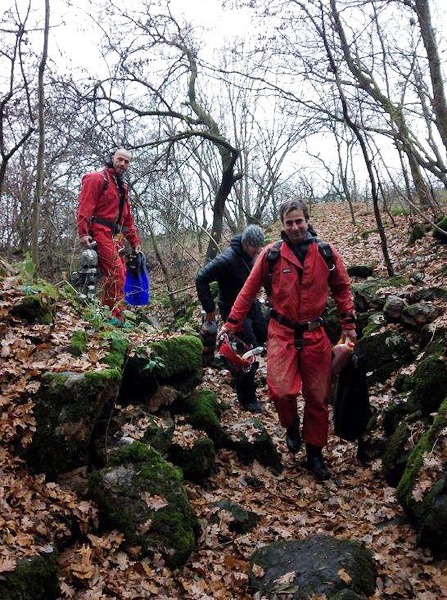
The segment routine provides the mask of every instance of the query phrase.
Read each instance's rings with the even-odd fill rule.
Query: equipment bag
[[[354,441],[359,439],[365,431],[371,415],[369,400],[369,395],[367,379],[367,364],[366,357],[357,351],[353,351],[347,364],[341,371],[337,382],[334,406],[334,413],[333,417],[335,434],[346,441]]]
[[[147,271],[145,255],[141,252],[129,255],[126,266],[126,275],[124,289],[124,299],[127,304],[134,306],[140,306],[147,305],[150,300],[150,284],[149,275]]]

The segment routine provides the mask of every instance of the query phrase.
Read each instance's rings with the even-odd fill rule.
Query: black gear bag
[[[359,439],[365,431],[371,415],[369,400],[369,393],[367,379],[367,361],[364,354],[354,351],[352,353],[349,361],[343,369],[338,377],[335,396],[333,421],[335,434],[342,439],[348,441],[355,441]]]

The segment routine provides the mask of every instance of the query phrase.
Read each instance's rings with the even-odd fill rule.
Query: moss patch
[[[77,330],[73,332],[70,341],[69,350],[72,355],[77,357],[81,355],[86,352],[87,346],[87,333],[83,330]]]
[[[42,376],[42,384],[34,403],[34,414],[36,418],[36,428],[31,445],[26,451],[26,460],[34,470],[47,473],[51,477],[58,473],[65,472],[84,464],[89,452],[91,437],[96,423],[107,405],[112,404],[117,395],[121,379],[119,371],[112,369],[82,374],[65,372],[59,373],[47,373]]]
[[[204,389],[199,391],[195,391],[190,397],[186,399],[183,405],[183,409],[187,414],[187,420],[195,429],[205,431],[210,438],[214,441],[217,447],[221,447],[227,444],[229,440],[220,423],[223,408],[219,405],[215,392]]]
[[[156,364],[153,371],[154,375],[161,379],[167,380],[180,373],[187,371],[196,374],[199,380],[201,379],[202,367],[201,359],[202,351],[202,346],[199,338],[191,335],[182,335],[161,341],[149,343],[152,357],[157,357],[161,360],[158,366]]]
[[[419,541],[443,552],[447,551],[447,480],[445,472],[441,468],[436,471],[437,477],[432,480],[432,484],[427,490],[425,481],[422,489],[418,489],[418,483],[423,475],[424,458],[429,457],[436,461],[438,457],[441,465],[443,456],[437,457],[437,448],[445,443],[443,439],[437,439],[443,437],[443,432],[447,426],[447,397],[442,404],[432,426],[422,435],[419,441],[409,456],[405,471],[396,490],[396,497],[408,515],[416,524],[419,536]]]

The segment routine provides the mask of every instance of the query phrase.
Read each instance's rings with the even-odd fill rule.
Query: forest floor
[[[379,459],[363,466],[356,458],[356,444],[341,441],[332,435],[325,455],[333,477],[325,483],[317,483],[304,469],[302,452],[293,457],[286,449],[284,435],[263,386],[259,385],[259,395],[265,409],[260,417],[282,454],[284,470],[278,475],[256,462],[250,465],[242,465],[233,452],[224,449],[218,453],[216,473],[202,486],[185,483],[194,510],[202,525],[202,534],[196,550],[183,567],[174,571],[167,568],[159,556],[150,560],[139,557],[137,549],[127,547],[120,532],[94,532],[96,509],[82,492],[82,484],[76,493],[60,483],[47,482],[43,476],[30,475],[14,450],[33,434],[32,403],[36,374],[49,370],[84,370],[97,368],[103,349],[91,347],[86,355],[75,360],[65,350],[72,331],[85,325],[68,305],[60,305],[56,325],[50,332],[47,326],[26,327],[5,319],[18,295],[12,282],[5,279],[0,284],[0,332],[2,364],[0,375],[2,389],[0,421],[0,575],[14,569],[17,560],[34,554],[51,552],[56,539],[65,535],[65,519],[77,521],[84,536],[60,553],[61,600],[135,600],[147,598],[201,600],[209,599],[242,600],[255,598],[248,584],[249,558],[255,549],[277,540],[303,539],[320,533],[363,542],[372,550],[378,574],[376,592],[369,600],[439,600],[447,597],[447,561],[435,558],[429,550],[418,546],[415,533],[394,497],[394,491],[383,479]],[[372,211],[356,206],[356,225],[352,224],[347,205],[317,206],[311,220],[321,238],[336,243],[347,265],[366,264],[375,266],[375,276],[386,275]],[[397,274],[422,273],[424,284],[447,287],[446,279],[439,276],[439,261],[447,262],[446,246],[438,245],[429,234],[412,246],[407,245],[410,223],[407,217],[387,218],[386,232],[391,261]],[[216,503],[228,499],[258,513],[261,521],[255,529],[242,536],[230,532],[224,512],[216,522]],[[242,420],[251,415],[240,409],[223,372],[210,368],[204,371],[204,385],[216,391],[218,397],[232,405],[222,418],[227,422]],[[392,400],[392,380],[371,389],[371,404],[379,411]],[[188,435],[187,427],[180,424],[176,435]],[[286,585],[280,598],[289,598]]]

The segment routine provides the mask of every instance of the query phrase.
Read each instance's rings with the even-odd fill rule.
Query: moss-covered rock
[[[224,409],[218,402],[216,395],[213,391],[206,389],[197,390],[186,399],[182,406],[183,409],[186,414],[187,421],[196,429],[205,431],[208,436],[212,439],[218,448],[225,446],[228,442],[228,437],[221,425],[221,416]]]
[[[57,572],[57,565],[54,554],[46,556],[36,556],[18,561],[15,571],[6,573],[2,573],[2,580],[0,586],[0,600],[56,600],[60,595]]]
[[[447,477],[445,469],[445,450],[447,446],[447,397],[441,405],[432,425],[421,437],[419,441],[408,457],[406,468],[396,490],[396,497],[409,517],[415,524],[418,534],[418,540],[421,544],[430,546],[433,550],[447,552]]]
[[[417,223],[413,223],[411,227],[410,233],[408,241],[408,245],[413,245],[416,241],[421,239],[425,236],[426,232],[426,228],[423,224]]]
[[[437,228],[433,229],[433,237],[443,243],[447,243],[447,216],[445,216],[436,222]]]
[[[128,435],[121,437],[121,441],[125,443],[131,440],[132,431],[136,432],[135,438],[141,442],[154,448],[165,457],[167,457],[171,446],[175,428],[175,423],[170,413],[166,411],[157,415],[152,414],[147,406],[139,404],[137,405],[117,406],[110,421],[108,429],[108,440],[107,445],[109,450],[108,454],[113,450],[116,445],[113,441],[120,437],[123,431]]]
[[[368,378],[370,383],[383,382],[389,377],[391,373],[402,367],[403,364],[408,364],[414,358],[414,354],[408,341],[404,336],[392,331],[386,330],[382,332],[362,338],[357,342],[356,349],[367,357],[368,363],[368,367],[371,373]]]
[[[180,470],[164,460],[158,451],[136,442],[117,451],[111,455],[109,466],[93,473],[89,476],[89,487],[91,496],[99,505],[101,522],[104,527],[117,529],[123,532],[129,544],[141,546],[144,555],[150,556],[157,552],[161,553],[169,567],[178,567],[187,560],[194,548],[200,531],[200,527],[189,503],[186,492],[182,484],[183,479]]]
[[[202,372],[202,365],[201,361],[202,349],[202,344],[198,337],[190,335],[181,335],[150,343],[151,356],[160,359],[160,363],[153,368],[153,374],[162,381],[170,380],[176,377],[181,373],[187,372],[196,377],[196,383],[201,382]]]
[[[217,523],[225,522],[230,532],[238,534],[244,534],[256,527],[260,520],[260,516],[256,512],[246,509],[242,506],[228,500],[222,500],[216,504],[212,522]],[[223,511],[228,514],[228,518],[224,518]]]
[[[202,381],[202,345],[198,337],[190,335],[168,337],[162,341],[152,342],[146,347],[136,347],[134,355],[127,360],[123,374],[123,383],[120,398],[120,402],[147,402],[160,385],[170,385],[179,391],[182,397],[187,396]]]
[[[70,470],[87,463],[93,434],[97,422],[107,408],[112,406],[117,395],[120,383],[120,373],[116,370],[111,369],[100,372],[91,372],[83,374],[67,372],[55,373],[45,373],[42,377],[40,389],[34,401],[34,413],[36,420],[36,428],[31,445],[27,449],[25,455],[27,462],[33,470],[46,473],[51,477]]]
[[[232,423],[225,428],[229,441],[227,445],[231,449],[235,450],[240,461],[245,464],[249,464],[256,460],[261,464],[272,469],[276,473],[282,472],[282,467],[281,456],[271,438],[260,419],[252,416],[251,418]]]
[[[399,288],[403,286],[408,285],[409,281],[406,277],[397,277],[369,280],[365,282],[353,284],[354,299],[357,312],[365,312],[371,309],[376,310],[382,310],[384,306],[387,295],[389,295],[391,289]]]
[[[48,295],[40,293],[34,293],[23,296],[19,303],[14,306],[11,310],[11,314],[31,324],[38,323],[48,325],[52,323],[54,318],[55,306],[54,299]]]
[[[374,592],[376,573],[371,553],[364,545],[348,540],[342,540],[320,535],[297,541],[277,541],[256,551],[250,558],[251,563],[263,568],[263,576],[256,576],[253,571],[250,575],[250,583],[260,596],[268,598],[276,598],[280,595],[285,595],[292,600],[305,600],[314,596],[332,597],[344,589],[348,589],[362,598],[371,596]],[[342,568],[349,576],[349,581],[342,580],[339,573]],[[292,574],[287,583],[283,582],[286,574]]]
[[[413,304],[418,303],[424,301],[431,301],[439,299],[443,301],[447,301],[447,289],[441,287],[435,286],[428,286],[430,287],[419,288],[407,294],[406,297],[408,301]]]
[[[400,322],[415,331],[420,331],[426,325],[434,321],[442,313],[442,309],[434,304],[426,302],[424,303],[420,303],[404,306],[401,315]]]
[[[367,315],[367,322],[364,326],[362,330],[362,336],[367,337],[377,332],[384,326],[385,322],[385,318],[383,312],[375,312]]]
[[[204,437],[195,441],[191,448],[184,448],[178,444],[174,444],[170,447],[168,456],[171,461],[182,470],[185,478],[195,482],[202,482],[213,474],[215,467],[216,453],[213,441],[210,438]]]
[[[382,471],[388,484],[393,487],[397,486],[404,472],[409,452],[405,448],[410,436],[410,431],[406,423],[400,423],[391,437],[387,441],[384,452],[382,456]]]
[[[423,358],[419,363],[411,379],[411,390],[407,401],[409,412],[421,411],[425,415],[430,415],[438,410],[445,396],[447,388],[447,361],[445,357],[434,354]]]
[[[103,362],[107,364],[111,368],[121,370],[124,365],[129,347],[129,342],[123,332],[114,330],[112,331],[106,331],[102,333],[101,337],[103,341],[108,347],[108,353]]]

